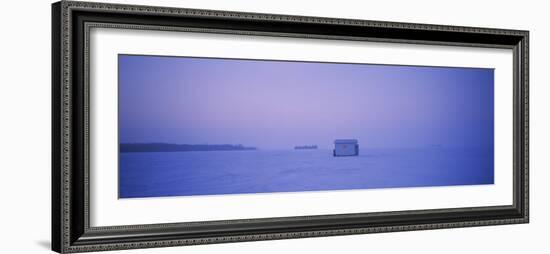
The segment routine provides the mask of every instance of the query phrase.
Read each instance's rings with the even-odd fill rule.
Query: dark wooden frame
[[[248,241],[400,231],[520,223],[528,223],[528,70],[528,31],[402,23],[234,12],[63,1],[52,4],[52,250],[64,253],[187,245],[197,244]],[[514,56],[514,75],[513,132],[514,153],[513,163],[514,178],[513,206],[472,207],[445,209],[291,217],[204,222],[102,227],[89,227],[88,155],[88,105],[88,32],[91,27],[108,27],[128,29],[162,30],[244,34],[252,35],[390,42],[435,45],[455,45],[462,46],[512,49]]]

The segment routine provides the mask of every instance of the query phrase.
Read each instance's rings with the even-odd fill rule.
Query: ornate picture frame
[[[463,227],[524,223],[529,221],[529,31],[358,20],[250,13],[144,6],[64,1],[52,4],[52,249],[57,252],[66,253],[144,248],[311,237]],[[90,182],[90,125],[89,60],[90,48],[89,33],[91,28],[114,28],[121,29],[228,34],[373,42],[508,49],[513,51],[513,118],[513,166],[513,205],[508,205],[335,214],[265,218],[248,218],[229,220],[106,226],[95,227],[90,224],[91,203]]]

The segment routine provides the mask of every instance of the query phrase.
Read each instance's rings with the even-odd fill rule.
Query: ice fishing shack
[[[333,151],[333,155],[336,157],[341,156],[358,156],[359,152],[359,148],[358,141],[355,139],[338,139],[334,141],[335,147]]]

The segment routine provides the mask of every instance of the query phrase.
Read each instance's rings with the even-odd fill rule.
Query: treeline
[[[170,152],[193,151],[229,151],[252,150],[256,150],[256,147],[246,147],[240,144],[236,145],[226,144],[180,144],[158,143],[122,143],[119,147],[121,153],[142,152]]]

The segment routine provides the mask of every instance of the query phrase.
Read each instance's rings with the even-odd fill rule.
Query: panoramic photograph
[[[118,56],[119,198],[134,198],[268,193],[452,186],[494,184],[494,69],[475,68],[263,60],[169,56],[129,55],[122,54]]]

